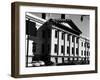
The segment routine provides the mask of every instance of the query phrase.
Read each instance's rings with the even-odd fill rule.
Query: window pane
[[[67,37],[67,41],[71,40],[70,39],[70,35],[68,33]]]
[[[83,57],[83,51],[82,49],[81,54]]]
[[[81,42],[81,46],[83,46],[83,42]]]
[[[62,33],[62,41],[64,38],[64,33]]]
[[[74,42],[74,38],[76,37],[72,36],[72,42]]]
[[[86,41],[84,44],[84,47],[86,47]]]
[[[61,53],[64,53],[64,46],[61,46]]]
[[[77,38],[76,38],[76,42],[77,44],[79,39]]]
[[[69,50],[70,52],[68,45],[67,47],[67,51],[68,55],[70,53]]]
[[[84,51],[84,55],[86,56],[86,51]]]
[[[54,50],[56,54],[57,52],[57,44],[55,44],[55,49]]]
[[[72,46],[72,54],[74,54],[74,48]]]
[[[55,37],[57,38],[58,35],[58,31],[55,31]]]
[[[76,53],[78,56],[78,48],[76,48]]]

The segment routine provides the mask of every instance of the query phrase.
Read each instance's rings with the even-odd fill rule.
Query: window
[[[44,44],[42,44],[42,53],[44,53]]]
[[[78,43],[79,38],[76,38],[76,43]]]
[[[84,44],[84,47],[86,47],[86,41]]]
[[[70,54],[70,50],[68,46],[67,47],[67,53]]]
[[[84,51],[84,55],[86,56],[86,51]]]
[[[64,33],[62,33],[62,41],[64,38]]]
[[[70,61],[70,58],[68,58],[68,61]]]
[[[45,38],[45,32],[46,31],[42,30],[42,38]]]
[[[77,56],[79,53],[78,52],[78,48],[76,48],[76,52]]]
[[[42,13],[42,19],[46,19],[46,13]]]
[[[76,37],[72,36],[72,42],[74,42],[74,38]]]
[[[55,59],[56,63],[58,63],[58,58],[56,56]]]
[[[90,48],[90,44],[88,42],[87,44],[87,48]]]
[[[61,19],[65,19],[65,14],[61,14]]]
[[[83,46],[83,42],[81,42],[81,46]]]
[[[82,49],[81,54],[83,57],[83,51]]]
[[[57,44],[55,44],[55,47],[54,52],[57,53]]]
[[[72,46],[72,54],[74,54],[74,48]]]
[[[64,53],[64,46],[61,46],[61,53]]]
[[[70,39],[70,35],[68,33],[67,37],[67,41],[71,40]]]
[[[58,36],[58,31],[56,29],[55,34],[55,38],[59,37]]]

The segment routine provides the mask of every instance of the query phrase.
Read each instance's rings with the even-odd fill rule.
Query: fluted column
[[[55,39],[55,29],[52,29],[51,40],[51,55],[55,55],[54,51]]]
[[[67,45],[68,47],[67,40],[67,35],[69,34],[65,34],[65,40],[64,38],[65,42],[65,48],[64,46],[65,50],[65,56],[69,55],[67,53]]]
[[[61,39],[62,33],[60,30],[58,33],[59,37],[58,35],[58,56],[63,56],[63,54],[61,52],[61,44],[62,46],[61,41],[62,37]],[[58,63],[62,63],[62,58],[60,57],[58,57]]]
[[[59,39],[58,51],[58,55],[61,56],[62,55],[61,52],[61,31],[58,32],[59,36],[58,39],[59,37],[58,41]]]
[[[70,52],[70,56],[73,56],[72,51],[72,35],[70,35],[69,44]]]
[[[77,56],[76,51],[77,46],[76,45],[76,37],[74,37],[74,56]]]
[[[78,42],[79,48],[78,46],[79,55],[77,56],[82,57],[83,57],[82,54],[82,52],[85,53],[81,50],[83,50],[82,47],[82,41],[80,37],[78,41],[80,42]],[[82,58],[79,58],[80,61]]]

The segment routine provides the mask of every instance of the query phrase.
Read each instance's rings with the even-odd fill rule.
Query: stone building
[[[27,58],[26,57],[27,66],[32,66],[34,63],[34,61],[42,61],[46,64],[44,65],[70,65],[85,64],[89,64],[89,60],[90,52],[89,53],[90,45],[89,40],[84,37],[82,37],[79,35],[83,33],[82,32],[75,24],[71,19],[65,19],[65,15],[63,14],[61,14],[61,19],[57,19],[49,18],[47,21],[45,18],[46,16],[43,12],[42,17],[43,18],[39,18],[35,16],[28,14],[26,16],[26,42],[27,50],[26,48],[27,56],[26,54]],[[29,29],[29,27],[33,27]]]

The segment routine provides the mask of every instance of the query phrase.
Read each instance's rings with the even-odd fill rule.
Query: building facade
[[[90,45],[89,40],[79,35],[83,33],[80,30],[74,23],[71,19],[65,19],[65,18],[64,14],[61,15],[61,19],[52,19],[45,20],[45,14],[42,14],[42,19],[32,15],[28,14],[27,13],[27,17],[26,24],[27,22],[33,25],[30,25],[34,27],[35,28],[31,28],[31,30],[25,32],[29,32],[31,33],[26,33],[26,47],[27,45],[26,53],[27,51],[26,58],[26,65],[27,67],[32,66],[38,62],[34,63],[34,61],[42,61],[43,61],[46,66],[51,65],[72,65],[85,64],[89,64],[90,62],[89,57],[90,59],[90,53],[89,48],[90,50]],[[29,30],[29,25],[26,25],[26,30]],[[41,65],[38,64],[40,67]]]
[[[67,64],[89,64],[89,58],[90,54],[89,50],[90,46],[89,47],[90,43],[89,45],[89,40],[78,35],[65,30],[57,27],[58,26],[53,26],[51,31],[52,31],[51,50],[51,61],[52,61],[58,64],[62,63]]]

